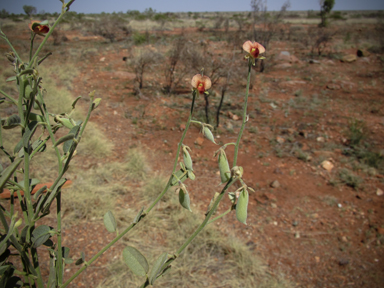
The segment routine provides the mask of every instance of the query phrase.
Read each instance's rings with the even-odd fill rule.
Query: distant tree
[[[0,18],[5,18],[9,17],[9,12],[7,10],[3,9],[0,11]]]
[[[321,23],[318,25],[321,27],[326,27],[328,23],[327,22],[327,17],[333,8],[334,4],[335,4],[335,0],[320,0],[320,9]]]
[[[36,7],[28,5],[24,5],[23,8],[24,12],[30,17],[35,14],[37,13],[37,11]]]

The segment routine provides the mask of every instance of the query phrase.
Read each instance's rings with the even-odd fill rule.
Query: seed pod
[[[240,194],[236,205],[236,216],[238,221],[246,225],[247,225],[246,221],[247,217],[247,208],[249,199],[249,195],[247,190],[245,189],[243,189]]]
[[[218,144],[214,141],[214,137],[211,131],[207,126],[203,126],[203,130],[202,131],[204,136],[209,140],[215,144]]]
[[[188,146],[184,146],[183,144],[183,158],[186,169],[189,170],[193,171],[192,164],[192,160],[190,155],[188,151],[189,150],[191,149]]]
[[[191,180],[195,180],[196,176],[194,174],[191,170],[187,170],[187,174],[189,179]]]
[[[33,90],[31,86],[32,85],[27,84],[25,87],[25,91],[24,98],[28,100],[30,100],[33,94]]]
[[[190,208],[190,200],[188,192],[185,186],[182,184],[180,188],[178,189],[179,191],[179,202],[183,208],[184,208],[192,212],[192,210]]]
[[[228,182],[231,176],[229,164],[225,153],[224,150],[221,150],[218,157],[218,162],[221,180],[221,182],[222,184]]]

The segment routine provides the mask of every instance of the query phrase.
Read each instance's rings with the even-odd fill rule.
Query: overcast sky
[[[70,9],[79,13],[122,12],[129,10],[136,10],[143,11],[150,7],[158,12],[186,12],[190,11],[194,12],[217,11],[246,11],[250,10],[250,0],[75,0]],[[47,12],[61,12],[61,2],[57,0],[0,0],[0,10],[5,9],[9,12],[18,14],[23,13],[22,5],[31,5],[37,8],[37,11],[45,10]],[[336,0],[334,10],[384,10],[384,0]],[[289,10],[293,11],[298,10],[319,10],[319,0],[290,0],[291,6]],[[285,0],[268,0],[267,3],[268,10],[280,10],[281,7]]]

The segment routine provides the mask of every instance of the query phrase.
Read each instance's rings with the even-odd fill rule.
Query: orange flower
[[[259,55],[265,52],[265,48],[260,44],[256,42],[252,42],[248,40],[243,45],[243,50],[244,50],[248,53],[248,57],[250,57],[254,59],[261,58]]]
[[[199,90],[197,91],[201,94],[204,94],[205,91],[209,89],[212,85],[210,78],[206,76],[202,76],[201,74],[196,74],[192,79],[191,84],[194,89]]]
[[[31,21],[28,25],[30,29],[30,30],[39,35],[42,35],[48,33],[50,28],[46,25],[42,25],[43,22],[35,20],[31,20]]]

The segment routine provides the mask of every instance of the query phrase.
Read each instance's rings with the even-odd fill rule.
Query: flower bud
[[[224,150],[221,150],[218,157],[218,162],[221,180],[221,182],[222,184],[228,182],[228,181],[231,177],[231,174],[229,164],[225,153]]]

